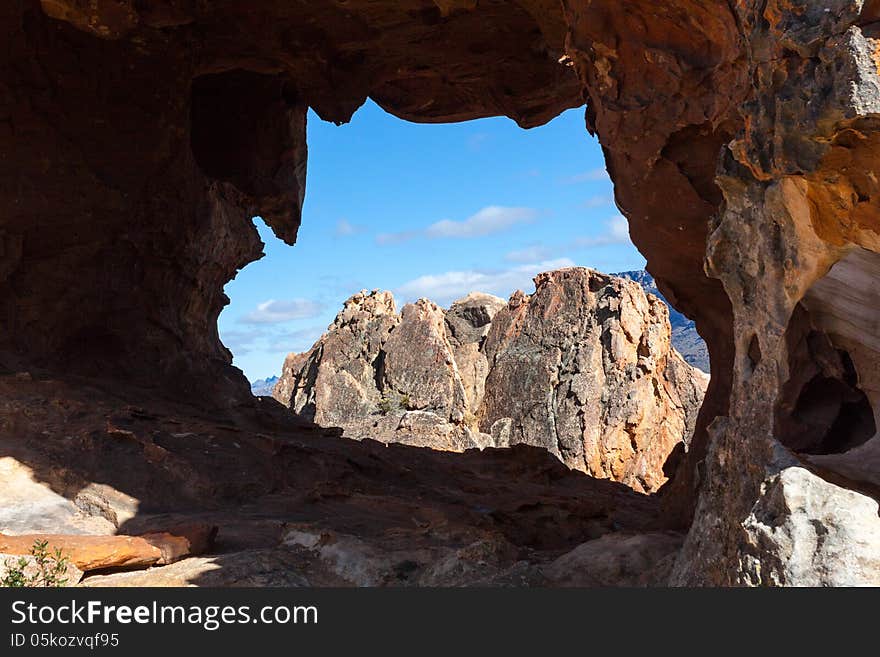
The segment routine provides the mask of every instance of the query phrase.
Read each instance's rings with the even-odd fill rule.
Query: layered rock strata
[[[533,296],[518,292],[508,301],[475,292],[444,311],[425,299],[406,305],[399,315],[389,292],[360,293],[350,298],[327,332],[307,353],[288,356],[274,396],[298,414],[323,426],[340,426],[348,436],[452,450],[525,444],[545,448],[573,469],[624,483],[642,492],[656,491],[666,480],[664,465],[673,451],[689,442],[709,377],[688,365],[671,346],[667,306],[633,282],[577,267],[538,275]]]

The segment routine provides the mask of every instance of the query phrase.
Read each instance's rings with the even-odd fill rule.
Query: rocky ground
[[[273,395],[297,414],[320,425],[342,427],[347,437],[455,450],[525,444],[544,448],[571,468],[629,485],[640,492],[655,492],[666,481],[665,464],[675,450],[687,448],[709,377],[687,364],[672,346],[667,306],[634,282],[583,268],[572,268],[539,274],[534,295],[516,292],[509,301],[475,292],[444,310],[424,298],[398,312],[391,292],[362,292],[350,298],[327,332],[307,353],[289,355]]]
[[[664,583],[683,536],[659,524],[659,501],[614,482],[599,480],[568,469],[544,450],[532,447],[451,453],[371,441],[355,442],[297,420],[272,399],[257,399],[250,405],[203,412],[137,391],[109,390],[83,380],[67,381],[23,374],[0,377],[0,551],[26,552],[35,534],[65,534],[51,541],[75,552],[84,586],[243,585],[265,586],[432,585],[644,585]]]

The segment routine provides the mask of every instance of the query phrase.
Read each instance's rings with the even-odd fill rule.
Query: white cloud
[[[405,300],[410,301],[423,297],[445,306],[473,291],[485,292],[506,298],[517,289],[528,291],[533,289],[532,280],[538,273],[566,267],[576,266],[574,262],[567,258],[558,259],[522,265],[504,270],[476,270],[450,271],[439,274],[422,276],[400,286],[395,293]]]
[[[398,244],[412,240],[420,236],[420,231],[403,231],[405,232],[391,233],[382,233],[377,235],[375,239],[376,243],[380,245]]]
[[[546,245],[536,244],[509,252],[503,257],[507,262],[521,263],[531,263],[551,259],[554,250]]]
[[[431,225],[423,230],[381,234],[376,237],[377,244],[391,244],[404,242],[420,237],[424,237],[428,239],[467,239],[487,236],[506,231],[516,225],[533,222],[538,214],[536,210],[529,208],[517,207],[489,206],[462,221],[442,220]]]
[[[334,230],[334,235],[337,237],[347,237],[356,235],[363,232],[363,227],[351,223],[345,219],[340,219],[337,223]]]
[[[591,197],[581,204],[581,207],[588,209],[610,206],[614,204],[614,200],[611,196],[603,195],[596,195]]]
[[[610,178],[605,168],[601,167],[567,177],[561,181],[565,184],[579,184],[587,182],[592,182],[610,180]]]
[[[426,236],[430,238],[467,238],[487,236],[505,231],[515,225],[534,221],[537,213],[529,208],[491,206],[481,210],[465,220],[460,222],[445,220],[433,224],[426,229]]]
[[[618,215],[606,221],[606,228],[603,233],[595,237],[581,238],[575,241],[575,246],[581,248],[602,246],[627,243],[630,239],[628,223],[625,217]]]
[[[258,304],[257,309],[242,317],[240,321],[247,324],[273,324],[286,322],[294,320],[311,318],[320,314],[324,309],[323,305],[317,302],[305,299],[294,299],[281,301],[271,300]]]
[[[314,326],[278,335],[273,337],[273,341],[270,347],[270,351],[291,352],[300,353],[306,351],[311,348],[318,339],[322,336],[326,329],[319,326]]]
[[[567,254],[580,249],[600,247],[626,243],[630,241],[628,222],[623,216],[617,215],[605,221],[605,230],[598,235],[576,239],[566,244],[548,245],[539,243],[509,252],[505,256],[505,261],[517,263],[527,263],[547,260]]]
[[[467,148],[471,151],[476,152],[482,150],[484,144],[491,139],[491,135],[487,133],[473,133],[467,140]]]

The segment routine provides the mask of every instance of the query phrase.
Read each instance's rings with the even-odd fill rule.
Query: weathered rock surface
[[[66,545],[84,539],[105,547],[136,536],[151,540],[150,560],[156,558],[157,534],[183,535],[182,525],[219,529],[212,547],[206,554],[131,572],[107,574],[88,571],[83,586],[357,586],[566,585],[577,573],[546,578],[542,571],[562,555],[609,534],[655,534],[660,528],[659,499],[635,493],[625,486],[571,471],[544,450],[525,446],[456,453],[344,439],[298,420],[280,405],[267,399],[258,414],[229,409],[221,413],[195,413],[186,405],[138,397],[152,409],[151,414],[120,399],[119,392],[47,380],[0,377],[1,428],[15,425],[15,432],[0,431],[0,447],[28,465],[32,477],[68,499],[90,482],[128,491],[137,501],[138,513],[120,524],[117,537],[63,536]],[[646,571],[641,581],[627,569],[620,584],[663,584]],[[109,421],[128,435],[95,430]],[[69,459],[71,444],[82,446],[83,459]],[[611,544],[615,555],[627,551]],[[31,537],[19,540],[29,549]]]
[[[54,491],[51,486],[38,480],[32,469],[9,456],[0,458],[0,480],[3,484],[0,488],[0,534],[14,535],[31,533],[102,534],[113,534],[117,523],[110,521],[104,513],[92,513],[86,501],[88,491],[83,491],[72,500]]]
[[[535,279],[536,291],[532,296],[515,293],[506,309],[497,315],[484,345],[490,366],[485,397],[479,413],[481,428],[492,435],[495,445],[530,444],[547,448],[569,466],[597,477],[614,479],[643,492],[656,491],[666,480],[662,467],[678,444],[689,442],[708,380],[705,375],[688,365],[671,346],[667,306],[654,296],[646,296],[639,284],[586,269],[575,268],[541,274]]]
[[[7,536],[0,534],[0,553],[19,555],[28,555],[37,541],[48,542],[47,548],[52,554],[57,548],[80,570],[84,572],[114,568],[133,568],[169,564],[188,556],[200,554],[210,549],[217,531],[216,527],[194,524],[169,532],[151,533],[140,536],[125,536],[121,535],[105,536],[50,534]]]
[[[533,296],[516,293],[508,303],[489,295],[474,293],[444,311],[425,299],[406,306],[398,316],[390,292],[360,293],[350,298],[330,329],[307,354],[290,354],[274,395],[295,412],[323,426],[340,426],[347,436],[451,450],[527,444],[547,449],[571,468],[624,483],[642,492],[656,491],[666,480],[663,468],[672,451],[690,440],[708,378],[687,364],[671,346],[667,306],[632,282],[578,267],[539,275]]]
[[[36,540],[46,540],[50,551],[58,549],[78,568],[83,571],[111,568],[144,567],[158,563],[163,558],[161,549],[143,538],[126,536],[82,536],[39,534],[40,535],[0,536],[0,552],[9,554],[28,555]]]
[[[555,559],[535,561],[535,556],[524,557],[513,543],[496,538],[481,537],[462,547],[427,543],[409,535],[400,547],[389,547],[389,540],[366,540],[329,531],[289,529],[279,547],[188,559],[164,567],[132,572],[88,576],[81,584],[87,587],[114,587],[247,586],[300,587],[333,586],[385,587],[428,586],[434,587],[497,586],[583,587],[588,586],[646,587],[664,584],[684,537],[676,533],[612,534],[589,541]]]
[[[655,532],[631,535],[623,533],[608,535],[585,543],[556,559],[542,570],[548,581],[563,586],[585,587],[636,586],[650,586],[667,581],[682,542],[681,535],[671,532]]]
[[[695,520],[675,569],[674,582],[690,584],[809,585],[876,584],[880,554],[876,470],[877,285],[880,220],[877,210],[877,116],[880,111],[880,79],[877,67],[876,2],[839,1],[742,5],[736,8],[754,87],[741,111],[746,127],[721,155],[718,180],[725,202],[710,225],[706,269],[721,281],[732,304],[735,357],[731,370],[732,392],[729,413],[713,425]]]
[[[697,331],[696,323],[667,303],[669,307],[670,323],[672,330],[672,346],[681,354],[685,361],[707,373],[710,371],[710,361],[707,345]],[[657,287],[655,279],[646,271],[642,270],[631,271],[618,273],[614,275],[630,279],[640,284],[646,292],[654,295],[662,300],[666,301],[662,294]]]
[[[663,497],[669,521],[691,529],[676,568],[675,582],[694,584],[836,583],[822,567],[833,546],[784,521],[770,542],[750,519],[769,491],[783,489],[796,517],[837,526],[834,537],[860,536],[876,514],[876,468],[868,415],[877,416],[871,349],[878,333],[873,292],[878,251],[878,6],[873,0],[669,0],[518,0],[514,2],[447,0],[190,3],[161,0],[9,0],[0,4],[5,40],[0,60],[0,371],[106,387],[149,415],[164,407],[154,391],[191,403],[189,413],[234,411],[233,427],[253,426],[266,404],[254,401],[215,331],[225,283],[261,253],[251,216],[262,215],[284,241],[294,243],[303,202],[306,164],[305,119],[309,106],[323,119],[344,122],[368,96],[399,118],[436,123],[502,114],[531,127],[586,101],[586,127],[602,141],[618,204],[663,296],[695,322],[711,353],[712,377],[690,449]],[[117,490],[142,500],[148,484],[175,482],[179,499],[192,503],[223,486],[209,454],[184,459],[194,442],[169,426],[165,436],[135,438],[106,432],[106,419],[86,413],[93,426],[74,441],[46,438],[60,463],[80,463],[86,485],[113,481]],[[19,458],[40,402],[14,397],[0,413],[4,447]],[[877,540],[849,543],[850,582],[873,582]],[[95,445],[108,449],[127,482],[96,457]],[[77,400],[77,387],[58,388],[59,411]],[[833,401],[808,414],[809,400],[828,389]],[[274,472],[242,452],[239,461],[271,478]],[[785,568],[788,545],[810,569]],[[827,484],[781,475],[796,467]],[[834,279],[846,281],[846,299],[836,299]],[[797,367],[805,362],[815,375],[801,382]],[[223,460],[222,474],[238,472]]]
[[[473,409],[478,408],[486,371],[485,358],[479,349],[492,317],[504,301],[488,295],[475,295],[454,305],[449,324],[447,313],[426,299],[404,307],[399,315],[391,292],[360,292],[349,299],[324,336],[306,353],[288,355],[273,396],[299,415],[322,426],[344,428],[346,436],[458,451],[489,445],[489,437],[478,432]]]

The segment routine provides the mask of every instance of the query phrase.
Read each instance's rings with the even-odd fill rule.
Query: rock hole
[[[817,375],[805,387],[797,401],[793,417],[804,429],[788,439],[788,446],[800,453],[814,455],[843,453],[863,444],[873,437],[876,432],[872,409],[865,393],[841,379]]]
[[[851,251],[810,288],[792,315],[786,335],[789,379],[782,387],[776,413],[777,438],[809,463],[854,482],[880,483],[880,435],[877,430],[880,398],[880,333],[875,311],[880,305],[880,288],[875,284],[880,272],[880,255],[858,248]]]
[[[756,335],[753,334],[749,344],[748,353],[752,371],[754,371],[761,361],[762,355],[759,341]]]

